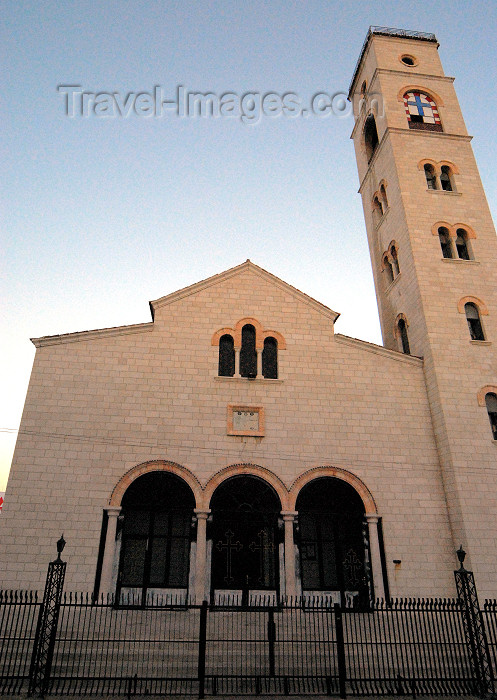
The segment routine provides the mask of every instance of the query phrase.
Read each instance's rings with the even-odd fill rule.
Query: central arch
[[[266,481],[257,476],[249,474],[237,474],[223,481],[215,490],[210,501],[211,517],[209,537],[211,541],[211,598],[214,602],[221,601],[228,596],[238,603],[251,604],[260,596],[275,594],[279,591],[280,546],[281,542],[280,531],[278,527],[279,517],[282,508],[280,499],[274,488]]]

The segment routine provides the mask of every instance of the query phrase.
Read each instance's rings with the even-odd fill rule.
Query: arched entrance
[[[299,534],[300,572],[303,592],[318,594],[328,593],[343,605],[351,606],[366,605],[373,596],[371,577],[368,532],[364,505],[359,495],[351,485],[341,479],[330,477],[322,477],[311,481],[303,487],[297,499],[296,508],[298,512]]]
[[[212,514],[209,537],[212,541],[211,598],[214,602],[225,600],[227,595],[231,600],[245,604],[252,604],[260,596],[279,592],[279,549],[280,539],[278,527],[278,517],[281,510],[281,503],[273,488],[266,482],[257,477],[249,475],[241,475],[229,478],[218,486],[212,497],[210,506]]]
[[[152,471],[141,476],[131,483],[122,499],[122,539],[117,590],[119,599],[133,598],[136,603],[141,596],[141,605],[167,590],[171,592],[187,592],[189,576],[190,544],[192,529],[191,525],[195,502],[191,489],[181,478],[163,471]]]

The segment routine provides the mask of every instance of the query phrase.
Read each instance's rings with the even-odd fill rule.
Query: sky
[[[446,75],[456,76],[455,85],[494,218],[497,208],[495,109],[497,4],[493,1],[372,2],[255,0],[251,2],[186,0],[36,2],[3,0],[1,32],[3,145],[0,202],[2,223],[1,342],[0,372],[3,400],[0,405],[0,492],[5,488],[34,354],[33,337],[151,321],[148,302],[250,259],[340,313],[335,332],[382,344],[351,135],[354,119],[339,99],[348,88],[369,24],[436,33]],[[172,105],[160,106],[160,101],[174,102],[180,85],[183,91],[244,96],[244,120],[225,96],[220,117],[186,116]],[[307,105],[317,92],[335,97],[327,116],[283,114],[281,99],[290,93]],[[257,117],[258,98],[270,93],[266,116]],[[111,106],[103,93],[116,95]]]

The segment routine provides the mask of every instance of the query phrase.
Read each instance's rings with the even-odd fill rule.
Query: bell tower
[[[454,547],[462,544],[468,550],[482,595],[492,585],[497,553],[497,238],[451,77],[445,76],[438,54],[438,43],[435,35],[380,27],[370,27],[355,70],[349,94],[355,117],[353,137],[384,345],[388,348],[422,357]],[[423,500],[422,492],[412,496]]]

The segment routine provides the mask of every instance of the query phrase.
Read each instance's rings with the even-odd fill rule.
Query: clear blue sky
[[[29,337],[149,321],[148,301],[250,259],[341,313],[336,331],[381,343],[352,142],[352,118],[265,118],[255,125],[244,125],[239,119],[147,118],[67,118],[58,84],[79,84],[89,92],[150,92],[158,84],[170,100],[179,84],[194,92],[295,92],[307,101],[314,93],[346,91],[369,24],[435,32],[441,45],[440,52],[446,74],[456,76],[456,87],[491,206],[496,208],[495,143],[495,112],[497,2],[372,2],[314,1],[192,2],[61,1],[28,2],[4,2],[2,16],[2,57],[3,173],[1,197],[4,241],[1,368],[4,400],[0,408],[0,491],[5,485],[16,434],[5,430],[18,428],[34,352]]]

